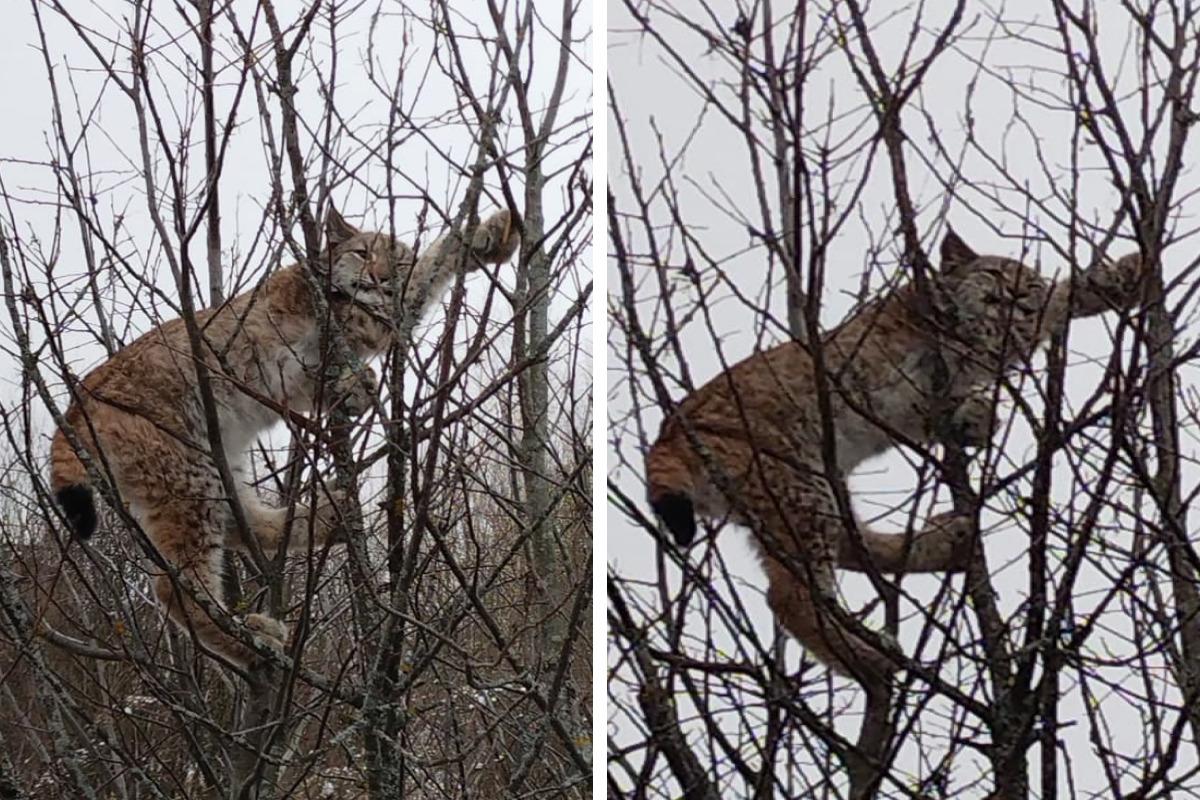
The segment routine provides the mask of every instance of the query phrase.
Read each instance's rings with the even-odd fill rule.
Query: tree
[[[948,1],[899,8],[846,1],[802,4],[738,3],[737,10],[656,0],[620,3],[614,12],[608,110],[615,143],[607,218],[615,289],[610,298],[610,533],[609,790],[633,796],[996,797],[1149,796],[1196,791],[1198,752],[1195,556],[1186,521],[1197,477],[1190,448],[1195,260],[1180,243],[1193,234],[1185,212],[1195,186],[1186,169],[1199,75],[1191,4],[1012,3],[986,7]],[[845,580],[841,592],[863,609],[869,627],[893,633],[912,660],[891,692],[871,698],[802,658],[765,613],[757,567],[725,532],[684,552],[666,543],[642,499],[642,459],[666,410],[713,374],[768,344],[790,338],[819,347],[820,335],[868,298],[902,281],[932,281],[931,250],[949,223],[980,251],[1037,263],[1046,275],[1136,251],[1151,268],[1154,286],[1145,309],[1119,321],[1074,323],[1033,367],[1001,386],[1002,420],[991,446],[975,456],[949,445],[925,454],[905,447],[850,479],[860,513],[910,531],[936,502],[979,515],[985,534],[967,577],[885,576],[882,592],[865,580]],[[650,108],[647,96],[673,98]]]
[[[33,0],[10,34],[33,57],[47,89],[37,98],[48,134],[34,151],[13,138],[0,171],[0,258],[7,302],[6,354],[20,378],[0,396],[0,417],[7,442],[0,539],[1,788],[18,797],[284,797],[583,796],[590,781],[591,427],[590,388],[590,98],[579,54],[589,35],[582,3],[536,8],[531,4],[287,2],[84,5]],[[252,288],[281,264],[317,264],[323,215],[334,202],[343,212],[420,249],[449,227],[469,237],[480,217],[499,207],[514,211],[524,242],[515,263],[457,282],[436,318],[417,326],[402,320],[397,344],[380,366],[380,396],[366,417],[291,418],[255,446],[254,472],[258,490],[291,504],[327,483],[345,490],[350,545],[290,559],[248,556],[229,563],[239,612],[263,608],[291,623],[295,643],[289,657],[240,679],[202,656],[154,609],[145,574],[152,548],[126,514],[108,513],[105,533],[86,545],[70,539],[46,489],[46,444],[67,401],[66,385],[137,335],[176,315],[195,326],[195,312]],[[327,330],[329,368],[345,367],[349,354],[334,328]]]

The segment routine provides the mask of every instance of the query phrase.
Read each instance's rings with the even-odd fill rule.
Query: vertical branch
[[[807,12],[807,6],[797,6],[793,23],[800,31],[793,56],[794,71],[790,74],[777,63],[773,38],[775,34],[770,0],[764,0],[762,11],[762,37],[768,93],[775,172],[781,227],[782,246],[779,250],[786,278],[788,325],[792,338],[804,342],[812,332],[805,315],[810,311],[800,271],[802,246],[801,235],[803,228],[798,193],[804,159],[796,146],[802,135],[801,127],[804,109],[802,101],[805,63],[799,54]],[[789,109],[785,87],[789,78],[794,82],[793,90],[797,103]],[[749,72],[749,47],[747,42],[746,63]]]
[[[1155,499],[1171,577],[1174,612],[1183,648],[1178,678],[1187,708],[1187,717],[1193,732],[1200,731],[1200,591],[1196,589],[1198,557],[1187,532],[1187,505],[1183,502],[1179,405],[1180,389],[1176,354],[1176,324],[1167,308],[1162,262],[1174,194],[1182,172],[1186,145],[1197,115],[1192,106],[1200,73],[1200,54],[1194,46],[1191,9],[1173,9],[1165,33],[1158,33],[1159,18],[1150,13],[1126,9],[1141,37],[1142,82],[1138,89],[1143,103],[1142,142],[1137,142],[1129,125],[1118,111],[1118,92],[1101,59],[1095,23],[1096,10],[1090,3],[1077,12],[1064,3],[1055,1],[1054,8],[1064,51],[1083,42],[1080,58],[1071,60],[1070,77],[1081,108],[1080,118],[1090,135],[1101,145],[1113,183],[1122,189],[1136,228],[1141,260],[1149,267],[1148,307],[1143,329],[1148,354],[1146,389],[1151,416],[1155,468],[1146,486]],[[1165,131],[1166,142],[1160,166],[1150,159],[1151,145]],[[1155,54],[1166,60],[1165,65],[1153,60]],[[1161,103],[1154,93],[1161,83]],[[1148,79],[1151,72],[1166,78]],[[1154,168],[1160,170],[1155,183]]]
[[[847,0],[852,25],[868,69],[862,70],[847,45],[845,49],[852,71],[871,101],[881,139],[888,157],[899,230],[903,241],[902,263],[910,269],[916,286],[920,311],[932,320],[934,307],[933,267],[921,244],[917,226],[917,211],[909,192],[908,169],[904,153],[906,138],[901,126],[902,111],[907,100],[920,85],[926,72],[949,45],[962,16],[965,3],[959,0],[926,57],[910,76],[905,76],[903,66],[894,79],[888,75],[876,51],[862,10],[856,0]],[[851,796],[856,799],[873,797],[886,769],[884,755],[894,732],[890,720],[893,693],[890,687],[887,692],[869,693],[857,751],[849,761]],[[979,511],[970,488],[966,454],[952,441],[946,441],[944,462],[945,474],[949,480],[956,513],[978,517]],[[975,606],[982,618],[998,618],[994,598],[986,585],[988,569],[982,544],[979,540],[968,580]],[[1003,642],[997,629],[987,639],[990,657],[995,654],[997,664],[1004,659]],[[885,592],[889,617],[894,626],[897,615],[895,593]],[[934,400],[946,405],[932,410],[935,418],[949,416],[949,397]],[[935,377],[934,385],[948,386],[949,380],[943,359],[939,375]]]
[[[565,672],[569,666],[562,658],[569,633],[561,607],[571,594],[561,553],[564,534],[556,525],[552,499],[549,388],[550,378],[544,356],[550,340],[551,258],[545,247],[546,233],[544,203],[546,180],[544,163],[557,118],[572,59],[573,29],[576,11],[570,0],[561,3],[561,28],[556,32],[557,58],[549,100],[536,120],[529,86],[522,75],[520,38],[534,36],[534,3],[515,6],[517,45],[509,41],[502,9],[492,0],[488,1],[499,47],[506,61],[511,88],[520,118],[523,146],[525,187],[522,222],[523,243],[518,267],[516,304],[524,318],[515,343],[515,350],[531,364],[518,383],[523,430],[517,450],[526,497],[525,520],[531,540],[531,566],[540,601],[541,620],[538,653],[540,680],[549,685]],[[581,698],[569,695],[564,704],[571,728],[583,729],[583,721],[574,709]]]
[[[76,166],[76,149],[68,139],[58,85],[47,42],[38,0],[31,0],[31,7],[38,33],[39,47],[43,57],[52,106],[52,122],[62,162],[61,168],[55,172],[56,179],[60,182],[79,224],[81,245],[88,270],[88,288],[98,323],[100,340],[109,354],[115,352],[117,344],[102,298],[99,283],[102,272],[96,254],[94,237],[87,224],[88,211],[83,202],[90,193],[79,178],[80,173]]]
[[[204,159],[206,188],[204,196],[207,204],[206,223],[206,250],[208,273],[209,305],[214,308],[224,302],[224,275],[221,251],[219,178],[222,160],[218,158],[218,143],[214,91],[213,38],[213,0],[193,0],[199,14],[199,27],[198,34],[201,63],[200,77],[203,106],[204,146]]]

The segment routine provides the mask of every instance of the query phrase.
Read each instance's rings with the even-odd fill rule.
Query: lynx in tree
[[[115,354],[74,386],[66,421],[98,470],[111,476],[112,485],[162,557],[178,571],[178,577],[161,573],[155,580],[156,596],[174,622],[189,630],[206,649],[244,668],[258,661],[255,648],[225,632],[205,609],[222,609],[221,551],[244,548],[214,459],[184,320],[174,319],[149,332]],[[308,282],[298,264],[273,273],[263,284],[217,308],[196,314],[218,411],[220,436],[229,464],[239,474],[255,437],[280,420],[280,411],[311,411],[319,393],[326,408],[341,403],[353,417],[365,411],[375,394],[375,377],[369,368],[350,369],[321,390],[322,334]],[[364,360],[385,351],[396,332],[422,315],[441,296],[460,262],[469,270],[510,259],[520,241],[509,211],[500,211],[478,225],[465,254],[461,236],[451,231],[430,244],[414,263],[413,250],[385,234],[358,231],[331,208],[326,222],[326,248],[317,279],[327,287],[328,307],[347,344]],[[285,543],[289,549],[306,549],[323,545],[337,528],[336,498],[327,498],[314,510],[298,505],[289,526],[287,509],[266,506],[247,484],[238,494],[251,534],[268,555]],[[98,522],[88,473],[65,433],[59,430],[51,447],[51,488],[76,536],[88,537]],[[261,614],[247,614],[244,621],[254,640],[281,651],[289,633],[283,622]]]
[[[718,520],[727,518],[751,528],[769,583],[767,602],[779,621],[811,654],[840,674],[853,676],[868,689],[886,684],[895,670],[895,660],[860,636],[836,606],[834,569],[866,570],[868,561],[883,572],[961,571],[973,557],[974,522],[950,513],[934,516],[914,537],[876,532],[856,523],[857,537],[848,530],[831,483],[864,461],[902,442],[925,443],[950,436],[964,446],[984,447],[992,433],[994,387],[1003,371],[1028,358],[1049,336],[1064,329],[1068,319],[1136,306],[1143,290],[1141,259],[1136,254],[1080,272],[1076,280],[1049,284],[1028,267],[1008,258],[977,255],[951,231],[942,242],[940,272],[931,283],[932,312],[922,311],[916,286],[908,284],[865,306],[824,338],[821,349],[828,387],[828,412],[837,470],[831,474],[824,453],[823,418],[813,357],[802,342],[788,341],[745,359],[686,397],[666,420],[646,459],[649,502],[681,547],[691,543],[696,531],[695,514]]]

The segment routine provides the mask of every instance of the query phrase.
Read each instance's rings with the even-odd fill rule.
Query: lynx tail
[[[691,544],[696,532],[695,510],[692,495],[692,483],[690,471],[677,452],[677,444],[668,439],[661,439],[651,449],[646,460],[647,469],[648,499],[655,513],[671,532],[678,546],[685,547]]]
[[[85,468],[64,434],[59,430],[53,439],[51,447],[51,488],[74,534],[81,539],[89,538],[96,529],[98,519],[93,494]]]

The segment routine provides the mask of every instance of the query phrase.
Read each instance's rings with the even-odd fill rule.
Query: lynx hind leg
[[[890,659],[866,639],[852,631],[842,620],[848,617],[849,611],[837,612],[834,566],[841,523],[828,488],[781,466],[778,473],[771,478],[769,488],[758,481],[749,481],[742,496],[763,530],[756,532],[756,540],[762,551],[769,585],[767,595],[768,605],[782,626],[802,644],[806,651],[839,674],[854,678],[870,692],[888,684],[895,670]]]
[[[163,573],[155,579],[155,594],[170,620],[193,636],[199,645],[245,669],[262,659],[255,649],[223,630],[214,618],[214,614],[227,614],[223,605],[220,548],[216,546],[179,549],[158,545],[159,550],[179,571],[181,581]],[[247,622],[257,641],[280,652],[284,649],[286,630],[281,623],[269,624],[262,615],[250,615],[259,619]]]
[[[870,643],[850,630],[832,612],[836,599],[833,591],[820,584],[833,583],[832,564],[795,564],[790,567],[774,559],[768,559],[765,566],[769,582],[767,597],[768,605],[782,626],[795,637],[808,653],[839,675],[853,678],[869,690],[890,682],[894,669],[890,660]]]

